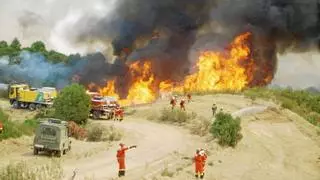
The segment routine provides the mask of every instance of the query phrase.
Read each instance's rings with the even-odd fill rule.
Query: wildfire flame
[[[152,65],[150,61],[140,61],[130,64],[129,65],[129,72],[132,78],[132,81],[129,87],[128,94],[126,98],[119,101],[120,105],[125,105],[147,103],[154,101],[157,97],[158,91],[163,92],[168,92],[172,91],[185,92],[210,91],[223,91],[227,90],[238,91],[248,86],[253,79],[253,73],[255,69],[254,61],[251,57],[251,52],[247,42],[251,34],[249,32],[240,35],[234,39],[225,52],[203,51],[200,55],[196,65],[197,71],[192,74],[187,76],[179,85],[175,85],[171,80],[168,80],[156,83],[157,82],[153,73],[152,72]],[[99,93],[104,96],[112,96],[119,98],[115,88],[115,80],[107,81],[106,87],[99,88]],[[90,89],[93,87],[91,83],[88,88]],[[267,81],[271,80],[270,78],[265,80]]]

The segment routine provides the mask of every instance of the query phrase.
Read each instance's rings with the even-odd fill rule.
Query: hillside
[[[209,150],[210,154],[207,167],[206,180],[262,179],[260,180],[281,179],[285,180],[294,179],[318,180],[320,176],[320,147],[319,130],[295,114],[279,107],[274,103],[261,100],[252,100],[236,95],[206,95],[204,96],[195,96],[193,101],[187,105],[187,111],[192,111],[209,119],[211,118],[211,106],[213,102],[225,111],[242,116],[242,130],[243,138],[235,149],[229,148],[222,148],[212,141],[210,136],[201,137],[191,134],[188,130],[177,125],[163,124],[147,121],[152,116],[156,118],[159,114],[162,108],[168,106],[168,99],[159,100],[154,104],[127,109],[132,113],[126,117],[125,122],[103,121],[94,121],[103,125],[113,125],[117,128],[124,130],[125,136],[122,141],[129,145],[137,144],[138,148],[128,153],[127,157],[128,175],[125,179],[131,180],[144,178],[149,179],[193,179],[193,166],[190,159],[193,155],[196,148],[203,147]],[[94,177],[94,179],[105,179],[116,177],[116,163],[114,155],[117,147],[117,142],[111,143],[93,143],[74,141],[74,147],[71,153],[63,158],[61,165],[65,172],[65,179],[71,178],[74,169],[77,169],[77,176],[80,180],[86,177]],[[20,139],[2,142],[4,151],[0,152],[1,157],[6,152],[6,158],[1,162],[9,162],[9,160],[27,160],[31,163],[40,164],[46,161],[46,156],[33,157],[31,148],[31,138]]]

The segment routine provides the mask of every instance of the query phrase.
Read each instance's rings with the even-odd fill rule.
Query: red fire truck
[[[119,106],[119,104],[117,102],[116,98],[108,96],[106,97],[99,95],[99,93],[93,92],[88,92],[88,93],[91,97],[91,104],[90,117],[92,117],[94,119],[98,119],[102,118],[111,119],[114,117],[114,111],[117,106]]]

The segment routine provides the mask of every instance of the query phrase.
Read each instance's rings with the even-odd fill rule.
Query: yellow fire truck
[[[53,104],[53,100],[55,99],[57,95],[57,91],[56,89],[52,87],[32,88],[27,84],[12,84],[8,86],[8,90],[10,103],[14,108],[27,108],[32,111],[45,107],[51,106]]]

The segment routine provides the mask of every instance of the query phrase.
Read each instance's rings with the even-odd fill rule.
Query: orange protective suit
[[[185,111],[185,100],[181,100],[180,105],[180,109]]]
[[[172,107],[173,110],[176,104],[176,99],[172,98],[170,102],[170,103]]]
[[[119,150],[118,148],[117,155],[117,159],[119,167],[119,177],[122,176],[126,175],[125,174],[125,168],[126,170],[125,163],[125,152],[130,148],[123,146],[121,146]]]
[[[207,157],[207,155],[205,154],[202,155],[198,153],[194,156],[195,168],[195,176],[198,177],[200,176],[201,180],[203,178],[204,174],[205,164]]]

